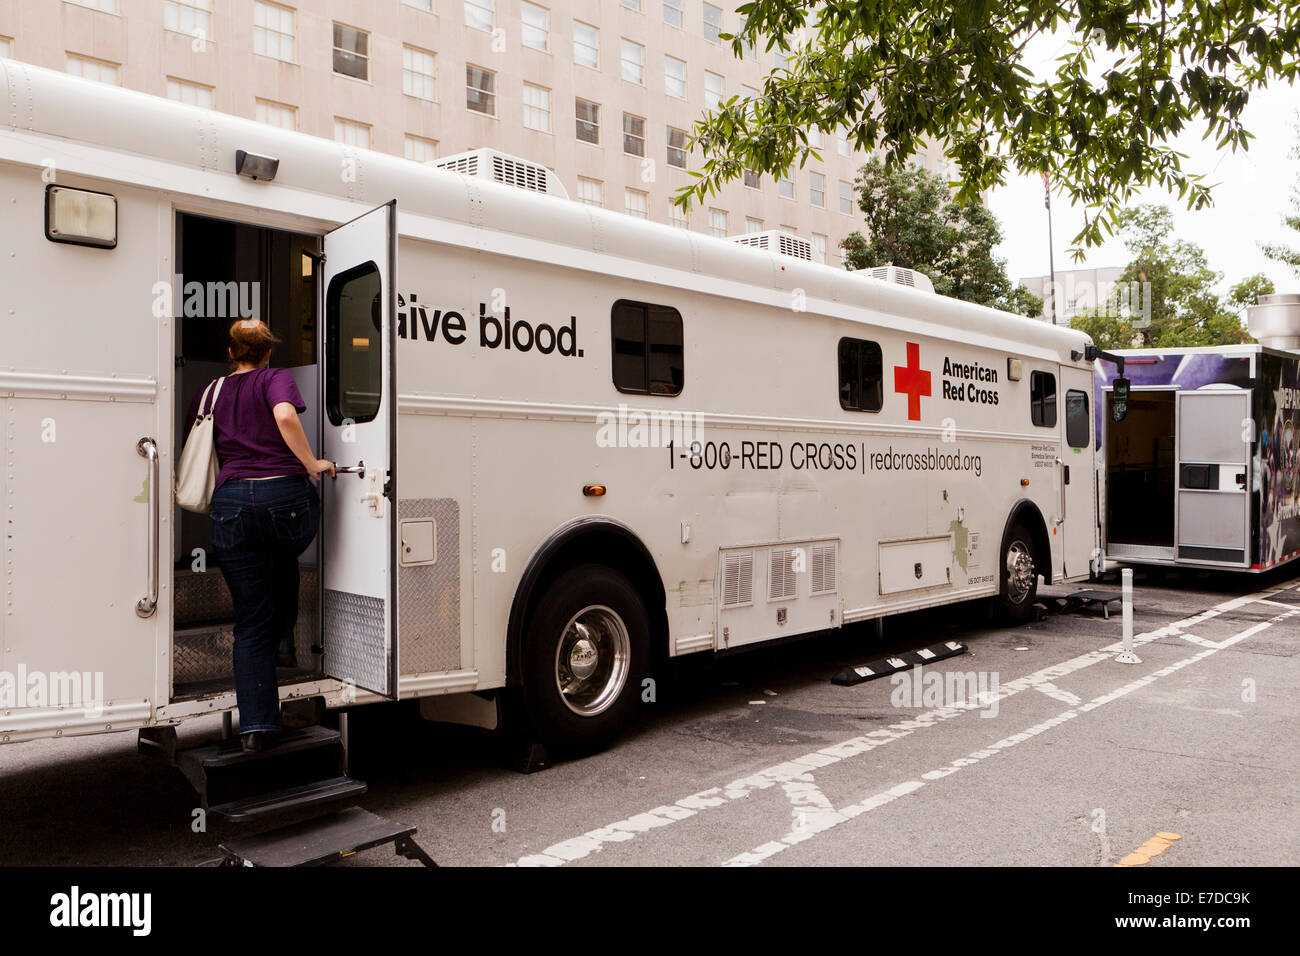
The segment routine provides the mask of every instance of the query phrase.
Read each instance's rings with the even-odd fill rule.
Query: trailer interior
[[[178,212],[176,219],[176,279],[174,294],[176,376],[174,422],[177,456],[192,423],[187,418],[190,401],[214,379],[229,372],[227,348],[229,324],[254,309],[279,340],[270,359],[273,366],[292,369],[309,408],[303,423],[314,448],[320,448],[316,416],[317,291],[314,255],[320,247],[320,238]],[[234,614],[228,589],[209,544],[210,518],[174,508],[172,701],[230,692],[234,688],[232,654]],[[318,540],[301,557],[299,614],[294,637],[296,667],[278,669],[280,683],[290,683],[320,675]]]
[[[1106,466],[1106,523],[1109,552],[1117,555],[1131,548],[1135,557],[1175,557],[1176,459],[1176,390],[1134,391],[1130,393],[1127,418],[1116,424],[1111,413],[1113,394],[1107,391]]]

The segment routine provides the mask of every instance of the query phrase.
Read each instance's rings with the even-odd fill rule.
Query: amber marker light
[[[1027,478],[1023,478],[1019,481],[1022,487],[1028,487],[1031,481]]]
[[[604,496],[606,493],[606,486],[599,484],[588,484],[583,486],[583,496],[594,497]]]

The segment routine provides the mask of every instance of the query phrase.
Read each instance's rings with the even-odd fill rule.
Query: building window
[[[94,81],[116,85],[120,85],[120,65],[68,53],[66,69],[69,74]]]
[[[337,23],[333,24],[333,69],[335,73],[366,81],[368,81],[368,33]]]
[[[756,173],[750,170],[744,170],[743,175],[743,186],[756,190],[761,188],[761,177]]]
[[[611,309],[612,373],[613,384],[620,392],[666,396],[675,396],[681,393],[684,383],[683,321],[680,312],[670,307],[623,300],[618,300]]]
[[[210,110],[213,106],[214,89],[210,87],[169,77],[167,81],[167,94],[169,99]]]
[[[724,89],[724,79],[722,75],[705,71],[705,104],[707,108],[717,108],[722,101]]]
[[[432,52],[404,44],[402,53],[403,69],[402,76],[403,92],[408,95],[431,101],[436,99],[436,55]]]
[[[686,65],[685,61],[669,56],[664,57],[664,74],[665,94],[684,100],[686,96]]]
[[[883,365],[881,348],[876,342],[845,337],[841,339],[838,346],[839,382],[839,399],[842,409],[871,412],[879,412],[883,404]]]
[[[491,116],[496,116],[495,73],[472,65],[466,65],[467,102],[468,110]]]
[[[297,129],[297,109],[292,106],[264,99],[256,99],[255,117],[257,122],[283,129],[292,130]]]
[[[622,79],[640,85],[644,85],[645,49],[642,45],[623,38],[621,46]]]
[[[404,144],[405,157],[409,160],[421,163],[428,163],[436,160],[438,143],[433,140],[413,135],[406,134]]]
[[[589,67],[594,69],[598,68],[598,61],[599,33],[598,28],[578,21],[574,21],[573,28],[573,55],[575,64]]]
[[[523,46],[549,53],[549,10],[535,4],[522,0],[521,5],[521,41]]]
[[[813,233],[811,237],[812,255],[814,261],[824,264],[827,264],[827,257],[828,239],[826,235]]]
[[[683,6],[684,0],[666,0],[662,3],[663,17],[664,24],[680,29],[683,27],[684,18],[683,13]]]
[[[629,188],[625,188],[625,213],[634,217],[644,219],[648,218],[648,194],[643,191]]]
[[[334,140],[352,147],[369,149],[371,145],[371,127],[366,124],[342,118],[336,117],[334,121]]]
[[[404,4],[426,12],[433,12],[433,0],[401,0]]]
[[[753,234],[762,232],[764,223],[762,219],[746,217],[746,234]]]
[[[795,185],[793,179],[786,176],[780,176],[778,179],[778,193],[780,197],[792,200],[795,198]]]
[[[847,157],[852,155],[852,148],[850,144],[847,130],[840,130],[837,134],[837,150],[839,155]]]
[[[12,39],[7,37],[0,36],[0,58],[11,58],[12,54]]]
[[[551,132],[551,115],[550,90],[530,83],[523,83],[523,125],[528,129],[547,133]]]
[[[825,175],[820,173],[811,172],[809,182],[810,189],[809,198],[810,204],[817,207],[824,207],[825,203]]]
[[[464,0],[464,25],[472,28],[490,32],[493,28],[494,16],[494,0]]]
[[[706,41],[713,44],[720,44],[720,35],[722,24],[722,9],[706,3],[703,6],[703,34]]]
[[[253,30],[253,51],[257,54],[292,62],[295,58],[295,10],[262,0],[255,0],[254,5]]]
[[[637,12],[642,12],[642,0],[620,0],[622,6],[627,9]]]
[[[164,7],[164,25],[166,29],[197,37],[211,38],[212,0],[166,0]]]
[[[820,150],[824,144],[822,131],[816,129],[809,129],[807,135],[808,139],[808,143],[811,148]]]
[[[727,222],[727,213],[725,210],[713,209],[709,209],[709,234],[714,237],[719,238],[724,238],[728,235]]]
[[[687,135],[685,131],[669,126],[667,130],[667,164],[682,169],[686,168],[687,149],[686,145]]]
[[[645,119],[631,114],[623,113],[623,149],[626,154],[644,157],[645,153]]]
[[[600,105],[578,98],[575,103],[576,123],[576,136],[578,140],[596,145],[600,144]]]
[[[685,230],[689,230],[689,219],[687,211],[670,199],[669,202],[669,224],[674,227]]]
[[[788,69],[790,58],[789,54],[778,48],[773,48],[773,70]]]
[[[1055,428],[1057,421],[1056,383],[1055,374],[1034,370],[1031,374],[1030,385],[1031,422],[1034,426]]]
[[[583,177],[578,177],[578,200],[585,204],[599,207],[603,207],[604,201],[604,190],[602,181]]]
[[[1082,390],[1067,390],[1065,405],[1066,422],[1065,427],[1067,444],[1073,448],[1087,448],[1090,443],[1090,422],[1088,394]]]
[[[68,0],[80,6],[115,14],[118,13],[117,0]]]
[[[854,213],[853,204],[853,185],[846,181],[839,181],[839,212],[846,215],[851,215]]]

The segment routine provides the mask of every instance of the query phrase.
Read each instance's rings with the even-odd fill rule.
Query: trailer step
[[[417,828],[382,818],[357,806],[329,816],[310,820],[278,830],[230,841],[219,846],[225,866],[289,867],[319,865],[350,856],[367,849],[392,843],[397,854],[432,867],[438,865],[413,841]]]
[[[338,776],[212,806],[208,809],[211,814],[237,824],[247,824],[275,815],[299,811],[362,796],[368,788],[365,782],[346,776]]]
[[[339,731],[319,726],[282,731],[264,751],[244,752],[237,737],[176,752],[176,764],[200,796],[202,806],[206,809],[338,777],[343,769],[343,747]]]

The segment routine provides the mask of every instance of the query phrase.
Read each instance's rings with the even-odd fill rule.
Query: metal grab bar
[[[135,611],[140,618],[149,618],[155,613],[159,595],[159,492],[160,481],[158,449],[153,439],[144,436],[136,444],[137,453],[149,461],[148,489],[147,595],[136,603]]]
[[[1061,457],[1056,457],[1055,462],[1059,468],[1058,475],[1061,484],[1060,503],[1060,514],[1056,521],[1057,526],[1063,524],[1066,519],[1066,513],[1067,491],[1065,475],[1067,466]]]

